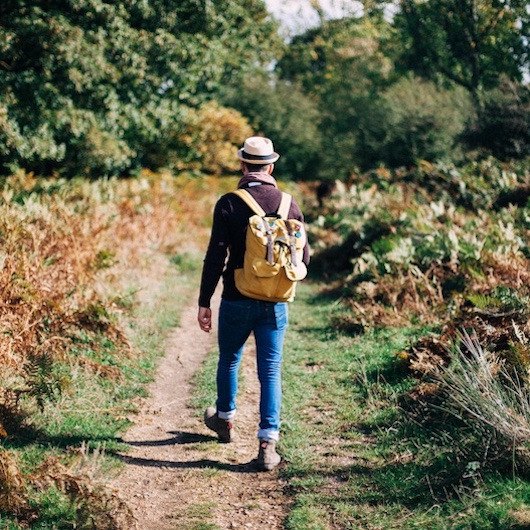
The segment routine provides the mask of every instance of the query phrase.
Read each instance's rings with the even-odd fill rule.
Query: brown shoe
[[[280,455],[276,451],[276,441],[270,440],[266,440],[260,439],[260,445],[259,452],[257,460],[257,466],[260,471],[271,471],[280,463],[281,459]]]
[[[207,427],[218,434],[219,443],[231,443],[234,439],[234,435],[233,422],[219,418],[217,411],[213,406],[206,409],[204,416],[204,420]]]

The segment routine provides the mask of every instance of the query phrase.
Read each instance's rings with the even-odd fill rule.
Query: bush
[[[510,81],[505,80],[498,88],[485,93],[482,98],[482,103],[478,110],[474,123],[470,126],[466,136],[469,146],[474,149],[483,150],[502,160],[521,159],[530,155],[530,87]]]
[[[21,173],[0,183],[0,300],[0,327],[3,331],[0,349],[0,438],[4,429],[10,435],[17,432],[24,424],[24,413],[57,397],[69,384],[69,377],[64,374],[64,360],[73,358],[80,364],[87,363],[100,373],[115,377],[115,372],[76,353],[81,343],[94,352],[100,351],[101,335],[116,347],[118,357],[130,354],[129,343],[119,322],[117,306],[113,297],[101,291],[102,279],[113,274],[120,278],[119,267],[130,272],[155,249],[175,251],[183,219],[193,224],[202,217],[203,208],[192,207],[188,195],[191,191],[169,176],[88,182],[78,178],[68,182],[62,179],[37,179],[31,175]]]
[[[392,167],[411,166],[421,159],[430,161],[455,159],[459,157],[458,141],[470,116],[471,108],[470,100],[464,90],[456,88],[450,90],[438,89],[433,83],[422,81],[416,78],[403,78],[385,92],[380,102],[375,104],[374,108],[364,116],[361,126],[364,137],[358,147],[358,155],[363,165],[378,160]],[[365,150],[372,155],[370,160],[363,159]]]
[[[246,137],[252,136],[253,132],[245,118],[236,110],[220,106],[216,101],[204,103],[197,111],[192,110],[189,112],[186,126],[183,132],[178,135],[181,143],[188,151],[187,155],[172,160],[169,166],[181,169],[196,169],[212,174],[220,174],[226,171],[235,172],[239,170],[240,165],[236,153]]]
[[[435,450],[457,455],[468,468],[472,464],[476,475],[488,468],[496,468],[500,471],[515,471],[524,476],[530,471],[530,451],[528,445],[530,433],[530,397],[527,376],[514,371],[512,366],[493,352],[483,347],[476,334],[463,331],[458,334],[456,343],[450,355],[451,363],[446,366],[438,365],[431,375],[439,390],[435,399],[431,395],[426,404],[434,416],[443,414],[445,418],[441,431],[449,431],[452,426],[446,415],[452,416],[454,425],[461,425],[450,434],[451,446]],[[448,442],[442,433],[438,433],[438,440],[442,446]]]

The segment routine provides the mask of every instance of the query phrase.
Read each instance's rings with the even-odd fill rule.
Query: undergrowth
[[[0,508],[0,528],[23,528],[31,525],[39,528],[132,529],[132,515],[123,500],[103,485],[102,477],[111,470],[113,460],[108,458],[119,446],[119,438],[154,372],[157,357],[163,353],[164,331],[177,324],[181,305],[174,300],[186,300],[197,281],[196,245],[203,245],[209,233],[202,212],[210,210],[216,197],[212,191],[223,184],[222,180],[144,173],[135,179],[90,181],[82,180],[39,179],[30,174],[20,174],[2,181],[0,192],[0,262],[0,328],[4,336],[0,344]]]
[[[310,231],[316,252],[312,270],[340,283],[340,294],[346,301],[350,311],[343,316],[343,326],[354,320],[364,327],[406,324],[412,320],[434,322],[455,316],[471,295],[488,295],[498,288],[524,289],[529,283],[528,269],[530,219],[526,205],[529,196],[521,190],[528,189],[528,162],[510,165],[490,160],[460,168],[424,163],[409,170],[388,171],[384,168],[352,178],[352,183],[346,185],[339,183],[322,208],[316,206],[308,211],[311,220]]]
[[[317,507],[329,502],[335,507],[310,528],[522,528],[528,524],[528,447],[530,348],[528,272],[529,268],[528,160],[513,165],[486,160],[460,168],[424,163],[409,170],[389,171],[382,168],[364,175],[355,175],[348,185],[338,183],[321,208],[314,209],[310,231],[317,240],[313,272],[326,280],[325,294],[331,300],[340,300],[329,316],[329,328],[340,338],[334,347],[327,340],[325,348],[346,363],[345,339],[355,345],[358,360],[350,365],[352,410],[358,409],[356,418],[342,429],[353,439],[363,433],[369,454],[353,464],[345,476],[336,477],[323,489],[317,488]],[[399,344],[389,337],[403,335],[408,328],[417,330],[414,338]],[[293,513],[289,528],[304,528]],[[376,354],[389,348],[394,351],[385,361]],[[350,483],[350,475],[359,487],[342,486],[342,482]],[[366,367],[375,362],[380,365],[375,373]],[[361,353],[367,344],[373,350],[369,356]],[[324,390],[328,393],[332,386],[329,379]],[[431,328],[421,333],[421,325]],[[364,458],[371,463],[365,468]]]
[[[402,355],[420,337],[438,331],[420,326],[370,330],[362,336],[346,334],[332,326],[334,316],[343,309],[334,298],[315,294],[305,285],[291,312],[291,327],[287,337],[284,376],[284,400],[281,451],[288,464],[281,475],[286,482],[285,492],[293,497],[293,508],[284,525],[288,530],[374,529],[492,529],[524,528],[530,512],[529,488],[515,451],[526,457],[519,440],[508,440],[496,429],[487,428],[487,422],[480,421],[482,432],[472,418],[464,414],[465,407],[453,407],[425,381],[420,385]],[[457,375],[451,379],[447,373],[439,377],[453,382],[447,388],[449,398],[460,404],[474,393],[468,382],[460,386],[460,400],[455,391],[456,380],[463,372],[453,369]],[[513,421],[517,422],[521,409],[513,408]],[[513,394],[507,396],[513,405]],[[496,403],[492,401],[492,415]]]
[[[525,528],[530,518],[527,427],[529,420],[528,375],[530,367],[528,265],[528,172],[524,162],[512,166],[488,160],[462,168],[423,163],[418,168],[390,172],[382,168],[339,186],[322,207],[306,208],[315,255],[309,279],[325,278],[325,287],[305,282],[293,307],[285,354],[283,423],[280,450],[287,463],[281,475],[294,504],[284,526],[290,530],[366,528],[501,529]],[[101,486],[98,478],[112,462],[104,456],[119,448],[118,432],[123,429],[156,364],[163,331],[178,322],[174,299],[186,296],[199,265],[195,244],[204,249],[215,191],[222,191],[223,180],[143,174],[136,179],[91,181],[41,180],[22,173],[4,181],[0,193],[0,276],[0,325],[4,338],[0,345],[0,528],[129,528],[130,514],[122,501]],[[203,377],[212,380],[215,363],[210,360]]]

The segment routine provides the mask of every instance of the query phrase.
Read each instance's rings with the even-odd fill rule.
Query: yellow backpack
[[[304,225],[301,221],[287,218],[292,198],[289,194],[283,192],[281,202],[276,215],[267,215],[250,193],[243,189],[239,189],[232,193],[240,197],[255,213],[249,220],[246,235],[246,246],[243,268],[235,269],[235,283],[238,290],[243,294],[253,299],[276,302],[290,302],[295,298],[296,282],[305,278],[307,274],[307,269],[302,259],[307,237]]]

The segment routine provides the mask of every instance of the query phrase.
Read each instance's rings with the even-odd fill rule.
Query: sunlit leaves
[[[69,175],[81,173],[95,176],[122,173],[147,164],[146,156],[153,144],[168,143],[164,135],[182,128],[181,116],[217,95],[233,77],[248,68],[270,63],[277,47],[276,26],[268,17],[261,0],[249,0],[241,4],[232,0],[215,3],[198,0],[179,2],[172,0],[130,0],[118,3],[108,3],[101,0],[39,1],[29,5],[6,1],[0,8],[0,25],[2,60],[0,64],[0,100],[2,104],[0,136],[3,172],[20,166],[42,173],[57,171]],[[161,121],[167,121],[167,126],[159,128]]]
[[[495,86],[500,76],[505,74],[512,79],[520,80],[525,67],[528,68],[528,24],[530,17],[527,7],[527,3],[519,0],[486,2],[481,0],[437,0],[426,2],[420,2],[416,0],[402,0],[401,10],[397,18],[397,26],[403,28],[402,40],[409,43],[408,48],[403,57],[407,68],[430,77],[438,76],[456,83],[475,93],[480,89]]]

